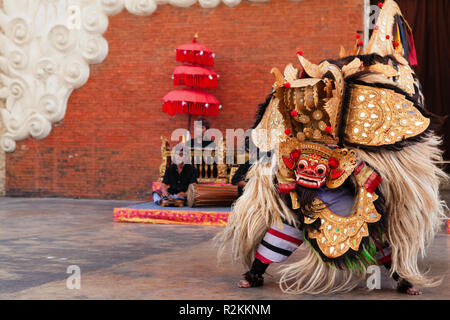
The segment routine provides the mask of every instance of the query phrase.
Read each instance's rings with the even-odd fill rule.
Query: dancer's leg
[[[300,230],[284,222],[281,228],[275,223],[266,233],[257,250],[255,259],[250,270],[244,274],[244,279],[239,282],[238,286],[242,288],[254,287],[263,285],[263,275],[269,265],[274,262],[284,262],[303,242],[303,235]]]
[[[405,293],[409,295],[419,295],[423,293],[420,290],[414,287],[415,286],[405,279],[400,278],[400,277],[395,271],[391,277],[397,282],[397,288],[396,288],[398,292]],[[392,265],[391,258],[391,247],[383,247],[378,253],[377,259],[378,263],[383,264],[389,271]]]

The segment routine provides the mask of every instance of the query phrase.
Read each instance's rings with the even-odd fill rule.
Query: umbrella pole
[[[188,137],[187,135],[186,140],[190,140],[190,135],[191,119],[191,114],[188,114],[188,124],[187,131],[188,131],[187,133]]]

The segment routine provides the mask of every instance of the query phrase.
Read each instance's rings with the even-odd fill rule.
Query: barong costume
[[[439,184],[448,177],[436,164],[442,160],[441,139],[434,133],[438,120],[427,111],[419,82],[411,66],[416,64],[415,51],[411,31],[395,1],[385,0],[376,25],[365,52],[361,53],[361,44],[354,45],[356,52],[348,57],[343,47],[339,58],[325,60],[317,65],[307,60],[301,51],[297,53],[302,69],[297,69],[290,63],[282,74],[276,67],[271,71],[275,78],[273,91],[260,109],[252,134],[253,143],[262,151],[275,151],[273,164],[262,161],[253,164],[247,176],[248,182],[241,197],[236,201],[225,230],[216,237],[222,253],[226,245],[231,244],[233,260],[243,263],[250,271],[245,274],[245,279],[253,286],[262,285],[262,275],[270,262],[284,262],[300,245],[307,251],[302,259],[282,266],[280,284],[283,292],[317,294],[348,291],[355,287],[366,275],[368,265],[383,264],[390,270],[390,275],[402,285],[436,286],[440,280],[428,278],[418,269],[418,258],[425,255],[425,249],[445,220],[446,207],[439,194]]]

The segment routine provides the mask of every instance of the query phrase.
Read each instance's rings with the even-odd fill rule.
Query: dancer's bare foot
[[[239,281],[238,286],[240,288],[250,288],[251,286],[251,285],[248,281],[244,279],[244,280]]]
[[[397,291],[403,293],[410,295],[421,295],[422,293],[419,289],[415,288],[411,283],[404,279],[401,279],[398,283],[397,287]]]
[[[412,288],[408,288],[406,291],[406,294],[411,295],[420,295],[423,293],[420,290],[414,287],[410,287]]]
[[[158,204],[162,207],[166,207],[170,205],[169,200],[165,199],[160,199],[158,202]]]
[[[238,287],[243,288],[258,287],[263,286],[264,280],[264,278],[260,275],[254,273],[250,271],[248,271],[248,272],[244,274],[244,279],[243,279],[238,283]]]

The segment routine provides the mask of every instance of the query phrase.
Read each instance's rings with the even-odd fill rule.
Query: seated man
[[[155,203],[164,207],[173,205],[181,207],[185,205],[186,198],[189,185],[193,183],[197,183],[197,170],[193,165],[182,162],[178,164],[173,163],[167,168],[163,178],[161,192],[157,192],[153,193],[153,200]]]

